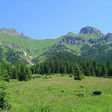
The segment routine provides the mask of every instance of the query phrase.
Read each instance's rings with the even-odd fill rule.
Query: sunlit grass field
[[[40,77],[27,82],[20,82],[13,80],[11,82],[7,82],[7,86],[8,86],[7,90],[11,99],[9,101],[11,105],[11,109],[8,111],[6,112],[112,112],[112,79],[104,78],[89,77],[85,77],[85,79],[81,81],[79,81],[73,80],[73,77],[57,75],[52,75],[54,76],[47,76],[49,77],[42,76]],[[97,96],[93,95],[93,91],[98,91],[102,91],[102,94]]]

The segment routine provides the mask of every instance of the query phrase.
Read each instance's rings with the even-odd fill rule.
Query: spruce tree
[[[27,81],[31,79],[32,77],[31,73],[30,68],[25,65],[20,65],[20,68],[18,69],[20,69],[18,73],[18,80],[21,81]]]
[[[80,69],[78,65],[77,65],[75,69],[74,80],[80,80],[84,79],[84,75]]]
[[[106,76],[108,76],[108,71],[105,65],[102,65],[102,70],[101,75],[105,77]]]

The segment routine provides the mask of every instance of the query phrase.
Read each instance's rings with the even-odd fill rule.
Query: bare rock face
[[[87,27],[83,27],[80,31],[79,34],[94,34],[103,35],[103,33],[99,30],[95,28],[90,26],[85,26]]]
[[[102,39],[108,41],[112,41],[112,33],[109,33]]]
[[[0,42],[0,46],[5,46],[9,48],[14,49],[14,48],[20,50],[21,48],[17,45],[12,43]]]
[[[83,44],[87,42],[88,41],[82,38],[78,37],[76,37],[68,36],[64,38],[59,42],[62,44],[66,44],[64,43],[71,45],[76,45]]]
[[[25,37],[23,33],[20,33],[15,30],[16,29],[11,28],[7,29],[9,28],[1,28],[0,31],[0,33],[10,35],[10,36],[21,37],[30,38],[26,36]]]

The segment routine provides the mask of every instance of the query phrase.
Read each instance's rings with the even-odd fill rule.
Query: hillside
[[[51,57],[56,54],[60,52],[69,52],[74,54],[78,56],[80,56],[91,59],[96,59],[101,61],[110,60],[112,59],[111,57],[112,55],[111,50],[112,52],[112,33],[107,33],[109,34],[105,35],[99,30],[95,28],[88,26],[83,28],[82,28],[79,33],[80,34],[77,34],[70,32],[56,39],[45,39],[41,40],[31,39],[31,38],[20,33],[13,29],[0,29],[0,39],[1,53],[4,58],[0,58],[2,59],[10,62],[14,64],[16,63],[13,58],[15,57],[13,56],[18,56],[17,61],[21,60],[25,60],[21,62],[23,63],[25,62],[28,63],[33,64],[37,62],[40,62],[47,59],[47,58]],[[11,52],[10,59],[7,59],[8,56],[9,58],[9,48]]]

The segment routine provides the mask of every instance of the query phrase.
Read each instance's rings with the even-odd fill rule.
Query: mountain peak
[[[94,34],[103,35],[103,33],[99,30],[95,28],[90,26],[85,26],[87,27],[83,27],[80,31],[79,34]]]
[[[30,38],[26,36],[22,33],[17,32],[14,28],[1,28],[0,31],[0,33],[10,35],[10,36],[21,37]]]

